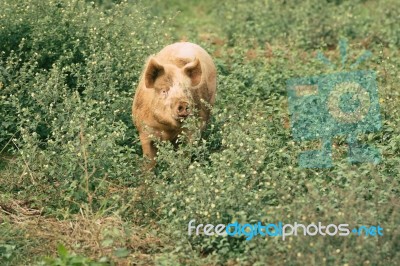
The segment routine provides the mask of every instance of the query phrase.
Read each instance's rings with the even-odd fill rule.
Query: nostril
[[[179,103],[177,107],[177,111],[178,115],[183,116],[187,116],[190,109],[189,104],[185,102],[180,102],[182,103]]]

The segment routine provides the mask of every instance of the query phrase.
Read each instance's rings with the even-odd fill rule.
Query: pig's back
[[[205,50],[198,45],[188,42],[179,42],[167,46],[160,51],[155,57],[162,63],[167,63],[176,65],[179,67],[183,67],[187,63],[192,62],[197,57],[203,65],[204,63],[207,68],[215,69],[215,67],[211,57]]]
[[[181,42],[179,43],[175,43],[167,46],[163,49],[156,55],[157,59],[163,63],[169,63],[176,64],[176,59],[181,59],[189,62],[195,59],[196,56],[200,47],[196,47],[196,45],[191,43],[185,42]]]

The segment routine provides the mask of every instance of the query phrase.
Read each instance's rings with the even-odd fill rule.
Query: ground
[[[397,26],[400,8],[396,0],[316,1],[155,1],[151,3],[128,1],[17,1],[5,0],[0,6],[0,144],[0,264],[11,265],[323,265],[395,265],[399,262],[400,233],[399,229],[400,133],[399,103],[400,32]],[[151,172],[144,172],[140,143],[131,119],[132,98],[146,58],[168,44],[181,40],[198,43],[212,55],[218,70],[218,94],[211,121],[203,134],[176,150],[169,143],[158,143],[157,167]],[[301,151],[321,148],[320,139],[298,140],[292,128],[287,87],[289,79],[368,69],[376,73],[381,128],[358,135],[358,140],[379,150],[382,159],[378,164],[368,162],[348,163],[348,144],[345,136],[332,136],[333,167],[327,168],[301,168],[298,158]],[[291,236],[284,240],[279,237],[255,237],[247,242],[245,236],[225,237],[187,236],[188,222],[193,219],[199,224],[257,223],[300,223],[349,224],[350,228],[381,225],[384,236]],[[367,50],[372,54],[354,69],[349,68]],[[347,50],[343,52],[342,42],[347,42]],[[196,121],[189,121],[188,127],[194,126]]]

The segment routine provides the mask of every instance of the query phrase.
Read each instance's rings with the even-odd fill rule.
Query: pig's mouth
[[[187,114],[183,115],[176,115],[174,118],[175,120],[182,123],[183,122],[190,116],[190,114]]]
[[[184,120],[190,116],[191,112],[190,108],[189,103],[184,101],[180,101],[177,106],[176,109],[175,116],[175,120],[180,121],[178,122],[183,122]]]

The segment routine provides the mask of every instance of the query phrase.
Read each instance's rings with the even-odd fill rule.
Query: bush
[[[18,252],[33,252],[19,264],[28,264],[42,255],[29,250],[36,242],[25,240],[25,232],[16,232],[11,221],[20,221],[16,211],[3,202],[18,200],[41,214],[67,220],[77,213],[97,226],[96,217],[117,217],[126,221],[126,228],[145,227],[136,235],[122,228],[111,240],[122,238],[117,249],[125,260],[140,260],[132,254],[141,251],[146,263],[150,260],[160,265],[243,265],[288,264],[292,265],[347,264],[395,264],[399,259],[398,201],[399,195],[400,157],[399,96],[395,85],[400,82],[397,71],[400,66],[398,56],[399,34],[395,24],[400,8],[393,8],[395,0],[378,3],[374,1],[230,1],[222,3],[207,1],[197,4],[193,1],[183,7],[185,14],[169,23],[182,4],[175,1],[167,4],[156,0],[149,8],[143,2],[107,1],[7,1],[0,2],[0,75],[0,156],[7,150],[10,154],[0,173],[0,205],[10,219],[4,220],[8,237],[0,246],[1,256],[11,262]],[[379,147],[384,158],[381,164],[348,164],[345,137],[334,138],[334,167],[330,169],[303,169],[298,167],[297,157],[300,151],[319,148],[319,142],[294,142],[291,134],[285,83],[289,78],[336,72],[314,58],[318,48],[335,64],[340,65],[339,52],[335,45],[341,36],[347,37],[351,48],[348,57],[348,65],[367,48],[374,52],[371,60],[360,65],[361,69],[372,69],[377,71],[381,107],[382,131],[358,137],[364,142]],[[199,44],[212,54],[218,69],[218,95],[212,118],[206,132],[194,136],[193,142],[185,142],[175,150],[170,143],[160,142],[155,172],[143,172],[141,148],[131,118],[132,97],[146,57],[183,36]],[[279,238],[257,236],[249,242],[243,237],[187,236],[188,222],[193,219],[202,224],[271,222],[336,223],[348,223],[352,226],[381,224],[385,230],[383,238],[347,237],[292,237],[284,241]],[[60,258],[48,259],[49,264],[65,263],[76,260],[82,263],[91,263],[99,258],[80,257],[63,249]],[[162,236],[163,241],[139,237],[147,231]],[[66,246],[73,252],[81,248],[67,242]],[[108,241],[105,248],[116,249],[114,241]],[[196,121],[188,121],[187,126],[193,128]],[[201,31],[217,31],[214,36]]]
[[[219,22],[227,35],[229,44],[233,47],[243,40],[250,46],[264,46],[267,41],[272,44],[281,43],[294,43],[299,48],[308,50],[318,48],[324,43],[329,47],[335,47],[339,38],[343,35],[352,40],[362,37],[366,43],[382,43],[399,47],[400,43],[398,28],[395,24],[395,19],[399,14],[399,8],[390,8],[396,5],[395,0],[386,1],[382,3],[362,0],[354,1],[316,1],[228,1],[216,6],[215,11],[218,17],[224,20]]]
[[[50,182],[52,199],[48,198],[48,207],[57,206],[77,211],[80,202],[84,202],[97,208],[101,206],[106,209],[109,199],[97,196],[107,195],[107,182],[113,181],[135,183],[139,169],[139,162],[137,134],[132,125],[130,108],[134,89],[137,83],[145,58],[163,45],[164,37],[156,19],[146,14],[139,5],[118,4],[108,11],[77,1],[31,1],[6,1],[1,3],[2,47],[1,67],[3,72],[1,96],[3,100],[0,110],[4,119],[1,124],[1,142],[3,146],[11,138],[9,145],[19,155],[16,172],[26,177],[21,184],[13,184],[14,188],[31,188],[38,191],[38,197],[43,199],[48,197],[40,190]]]

